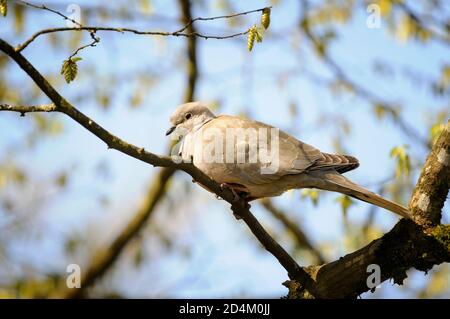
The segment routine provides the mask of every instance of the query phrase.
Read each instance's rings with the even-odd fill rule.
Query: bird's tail
[[[338,192],[358,199],[369,203],[386,209],[408,219],[411,218],[410,212],[404,207],[388,200],[354,183],[339,173],[330,170],[329,172],[321,171],[319,181],[315,187],[321,189]]]

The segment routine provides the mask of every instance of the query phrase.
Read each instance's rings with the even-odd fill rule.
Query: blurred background
[[[40,36],[22,52],[68,100],[116,136],[158,154],[169,154],[170,141],[164,135],[175,107],[188,100],[210,101],[215,112],[245,116],[274,125],[323,151],[353,155],[360,160],[360,168],[346,174],[355,181],[406,206],[432,142],[450,116],[450,2],[442,0],[399,1],[309,0],[237,1],[228,0],[36,1],[32,3],[43,4],[70,16],[74,4],[81,8],[81,24],[88,26],[130,27],[139,30],[176,31],[193,18],[225,15],[272,6],[270,27],[249,53],[246,35],[223,40],[98,32],[99,44],[79,51],[78,76],[68,85],[60,72],[62,63],[78,48],[93,41],[88,32],[61,32]],[[288,293],[282,284],[288,277],[275,258],[263,249],[243,223],[235,220],[228,205],[192,182],[187,174],[153,167],[106,147],[104,143],[62,114],[28,114],[0,113],[0,298],[66,297],[73,293],[65,289],[67,264],[79,264],[84,280],[81,293],[89,297],[199,298],[242,297],[280,298]],[[361,202],[351,201],[336,194],[312,190],[288,192],[277,198],[251,204],[254,215],[302,266],[332,261],[363,246],[390,230],[398,220],[393,214]],[[442,264],[426,274],[411,269],[402,287],[386,281],[373,293],[364,293],[361,298],[450,298],[450,267]],[[8,1],[8,15],[0,18],[0,37],[16,46],[40,29],[66,27],[66,22],[56,14],[14,1]],[[0,53],[0,103],[32,105],[49,102],[23,71],[5,55]],[[261,12],[231,18],[195,22],[187,31],[217,36],[244,32],[261,20]],[[450,221],[448,200],[444,208],[444,224]]]

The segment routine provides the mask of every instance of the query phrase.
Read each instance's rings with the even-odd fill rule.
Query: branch
[[[75,24],[78,28],[82,28],[83,26],[82,24],[75,20],[54,9],[48,7],[44,5],[35,5],[31,3],[21,0],[15,0],[18,2],[24,5],[26,5],[35,8],[45,10],[51,12],[60,16],[65,20],[70,21]],[[100,38],[96,36],[95,31],[91,29],[92,30],[88,30],[93,41],[90,43],[82,46],[77,49],[68,59],[70,59],[76,55],[82,50],[88,47],[94,47],[100,42]],[[19,51],[23,50],[26,46],[32,42],[35,38],[28,43],[24,43],[25,45]],[[19,48],[21,47],[20,45]]]
[[[250,31],[241,32],[228,35],[220,36],[212,35],[208,35],[197,32],[189,33],[185,33],[176,31],[172,32],[158,31],[142,31],[134,29],[128,28],[102,27],[87,26],[77,28],[65,27],[46,29],[37,32],[24,42],[16,47],[16,51],[20,52],[23,50],[39,36],[45,34],[68,31],[106,31],[124,33],[131,33],[139,35],[164,36],[187,37],[197,37],[205,39],[217,39],[219,40],[232,38],[245,35]]]
[[[60,112],[66,114],[104,142],[107,144],[108,148],[115,149],[123,153],[154,166],[169,167],[176,169],[182,170],[190,175],[196,181],[204,185],[218,196],[222,198],[231,204],[231,208],[235,214],[240,216],[264,247],[268,251],[277,258],[280,263],[287,271],[290,278],[297,279],[310,284],[311,280],[309,276],[295,261],[266,231],[250,211],[247,203],[243,200],[236,202],[231,191],[222,188],[210,178],[190,163],[174,163],[170,157],[156,155],[134,145],[128,143],[113,135],[77,109],[58,93],[44,77],[35,69],[33,65],[10,45],[2,39],[0,39],[0,50],[9,56],[19,65],[22,70],[26,72],[55,105],[55,112]]]
[[[177,32],[182,32],[189,28],[194,22],[199,21],[208,21],[222,19],[227,19],[245,15],[258,12],[262,12],[266,9],[271,9],[272,7],[273,6],[269,6],[263,8],[252,10],[234,14],[217,16],[213,17],[198,17],[194,19],[191,18],[190,21],[187,22],[185,26],[178,30]]]
[[[26,105],[28,106],[22,105],[21,105],[0,104],[0,111],[9,111],[16,112],[20,113],[20,116],[25,116],[26,113],[33,112],[52,112],[56,111],[56,107],[55,104],[51,103],[50,104],[36,105]]]
[[[185,102],[189,102],[194,100],[194,95],[196,90],[197,78],[198,80],[199,67],[197,59],[197,41],[196,37],[189,37],[188,40],[187,50],[188,64],[187,70],[188,76],[188,83],[185,92],[184,98]],[[194,28],[193,22],[202,19],[207,19],[205,18],[199,18],[192,20],[191,4],[189,0],[180,0],[178,1],[182,14],[182,22],[185,26],[180,32],[187,30],[190,35],[197,32],[195,26]],[[215,18],[221,18],[220,16]]]
[[[446,228],[445,233],[448,241],[442,242],[433,236],[426,235],[421,227],[409,220],[401,220],[390,232],[366,246],[331,263],[320,266],[313,266],[306,269],[316,283],[316,293],[324,298],[355,298],[363,293],[373,289],[366,284],[369,274],[367,267],[371,265],[379,265],[381,273],[381,283],[391,278],[395,284],[401,284],[407,276],[406,272],[410,267],[426,272],[434,266],[443,262],[450,262],[450,240],[450,231]],[[305,286],[296,281],[289,281],[284,284],[289,288],[289,298],[305,298]]]
[[[17,2],[30,7],[43,10],[48,11],[55,14],[60,16],[61,17],[65,20],[70,21],[75,24],[81,27],[82,25],[77,21],[65,15],[59,11],[56,10],[48,7],[44,5],[36,5],[26,1],[22,0],[14,0]]]
[[[23,50],[41,35],[58,32],[71,31],[86,31],[90,32],[94,42],[79,48],[71,57],[75,55],[78,51],[90,46],[93,46],[100,41],[94,34],[99,31],[104,31],[124,33],[131,33],[139,35],[163,36],[188,37],[197,37],[205,39],[228,39],[245,35],[250,31],[246,31],[222,36],[202,34],[190,28],[196,21],[208,21],[235,17],[263,11],[266,9],[272,7],[266,7],[249,11],[227,15],[211,17],[199,17],[192,19],[192,17],[188,20],[184,19],[184,26],[178,30],[172,32],[156,31],[145,31],[129,28],[127,28],[84,26],[56,10],[47,7],[43,5],[40,6],[29,3],[25,1],[19,1],[24,4],[36,8],[46,10],[59,15],[65,19],[75,23],[78,27],[65,27],[44,29],[37,32],[24,42],[18,45],[15,49],[18,53]]]
[[[414,219],[417,223],[426,227],[431,227],[439,224],[442,216],[441,212],[447,196],[450,185],[450,119],[445,128],[435,143],[425,163],[412,196],[409,207]]]
[[[151,183],[144,204],[111,244],[103,250],[95,254],[96,258],[93,263],[89,267],[87,272],[83,272],[84,276],[82,280],[83,285],[78,290],[64,288],[59,294],[65,298],[80,298],[84,297],[86,291],[96,283],[115,263],[119,258],[124,249],[140,232],[143,227],[148,221],[153,214],[157,205],[164,197],[167,192],[167,185],[176,171],[175,169],[169,167],[161,169]],[[189,62],[187,68],[188,78],[185,95],[185,102],[193,101],[198,75],[197,50],[197,42],[195,37],[188,38],[187,54]],[[182,16],[184,21],[191,21],[191,15],[189,1],[185,0],[179,0],[180,5],[183,13]],[[194,25],[189,25],[189,32],[195,32]]]
[[[89,32],[92,39],[92,42],[89,43],[78,48],[69,56],[67,60],[70,60],[75,56],[82,50],[88,47],[94,47],[100,42],[100,38],[96,36],[95,31],[90,30],[92,31]]]
[[[450,262],[450,225],[436,225],[440,219],[442,209],[450,187],[450,120],[430,152],[410,201],[409,207],[413,214],[416,223],[410,220],[402,220],[388,233],[366,246],[331,263],[319,266],[305,268],[315,282],[315,294],[327,298],[354,298],[370,289],[367,284],[368,273],[366,268],[373,263],[381,267],[381,282],[392,278],[394,283],[401,284],[407,276],[406,271],[412,267],[426,272],[435,265],[445,262]],[[308,297],[307,290],[308,286],[299,281],[289,281],[284,284],[290,289],[289,298],[301,298]]]

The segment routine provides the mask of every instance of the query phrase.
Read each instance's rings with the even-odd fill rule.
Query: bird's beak
[[[176,128],[176,126],[173,126],[167,130],[165,134],[167,136],[171,134]]]

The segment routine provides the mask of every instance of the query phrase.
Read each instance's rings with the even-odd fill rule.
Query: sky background
[[[404,134],[389,120],[377,121],[370,106],[366,101],[351,95],[335,95],[306,76],[305,70],[329,79],[330,73],[314,56],[296,29],[301,8],[297,1],[284,0],[274,3],[270,28],[261,44],[256,44],[252,52],[247,51],[245,38],[226,40],[198,40],[199,79],[196,99],[220,104],[219,113],[236,115],[244,113],[253,119],[277,126],[325,152],[334,152],[333,138],[339,136],[347,153],[360,159],[360,168],[345,175],[367,187],[392,176],[396,162],[388,154],[393,147],[407,143],[413,159],[422,165],[428,151]],[[68,237],[85,238],[80,249],[90,250],[109,242],[133,215],[143,201],[149,184],[157,169],[106,147],[103,143],[76,123],[60,114],[44,114],[63,123],[63,132],[55,136],[42,136],[34,148],[21,150],[25,137],[35,129],[32,117],[3,112],[0,116],[0,161],[13,161],[26,168],[33,180],[23,190],[26,195],[20,210],[32,215],[25,232],[12,232],[6,254],[13,265],[32,264],[32,272],[63,273],[67,263],[87,264],[86,256],[81,253],[67,260],[63,244]],[[190,177],[179,171],[170,186],[168,198],[160,204],[154,217],[168,234],[174,234],[176,250],[161,249],[161,242],[150,235],[151,227],[145,227],[145,263],[140,267],[132,267],[133,244],[127,250],[113,271],[106,276],[104,286],[130,297],[279,297],[288,293],[281,283],[287,279],[286,273],[273,256],[263,250],[243,223],[235,220],[227,204],[196,186],[191,187]],[[159,154],[167,154],[169,139],[164,136],[172,111],[182,102],[186,80],[183,54],[186,41],[182,38],[143,37],[130,34],[100,33],[101,41],[97,47],[82,50],[78,78],[68,86],[58,74],[61,64],[73,51],[65,44],[54,50],[45,36],[36,40],[23,53],[43,74],[52,74],[51,82],[59,86],[59,91],[82,111],[112,133],[129,142]],[[440,44],[401,43],[391,35],[385,22],[378,30],[366,27],[367,14],[362,4],[350,23],[338,27],[339,39],[329,49],[354,81],[384,98],[402,103],[404,118],[425,136],[432,120],[431,115],[449,102],[431,95],[427,88],[408,79],[405,70],[409,68],[424,77],[437,77],[440,67],[448,62],[448,49]],[[354,250],[348,243],[341,210],[334,194],[323,194],[317,207],[300,197],[300,191],[291,191],[275,199],[275,203],[299,223],[328,259],[335,259]],[[17,45],[35,31],[47,27],[65,26],[63,21],[50,13],[37,10],[27,15],[26,29],[19,37],[12,30],[12,15],[0,21],[0,37]],[[151,0],[151,11],[168,19],[138,19],[126,22],[127,26],[145,30],[176,30],[178,13],[176,2]],[[362,297],[411,297],[424,282],[424,274],[410,271],[409,288],[401,289],[386,281],[375,294],[367,293]],[[140,72],[156,76],[141,107],[130,107],[130,97],[136,87],[133,75]],[[110,108],[100,108],[96,100],[89,97],[93,89],[109,89],[108,76],[111,72],[129,78],[114,86]],[[254,203],[251,210],[285,247],[290,243],[281,226],[258,204]],[[15,65],[8,64],[9,82],[31,91],[30,79]],[[217,1],[201,1],[204,5],[194,5],[194,16],[211,16],[224,14]],[[350,208],[348,219],[352,225],[361,226],[368,214],[369,204],[359,203]],[[398,217],[379,209],[374,221],[379,231],[386,232],[395,225]],[[208,34],[220,33],[230,28],[225,20],[196,24],[200,32]],[[373,61],[390,61],[394,75],[387,80],[373,74]],[[124,2],[90,1],[55,1],[51,3],[63,8],[70,3],[86,6],[121,6]],[[233,11],[240,12],[270,5],[270,1],[232,1]],[[46,183],[64,169],[72,173],[65,191]],[[259,14],[244,16],[240,30],[244,30],[261,19]],[[345,136],[336,124],[342,117],[350,123],[350,133]],[[444,210],[444,223],[450,222],[448,200]],[[295,257],[300,265],[307,265],[307,258],[301,255]],[[289,107],[292,103],[298,106],[297,115],[290,114]],[[89,25],[103,25],[101,20],[91,19]],[[120,21],[109,21],[107,25],[124,26]],[[41,94],[33,103],[47,102]],[[329,122],[322,120],[325,113]]]

